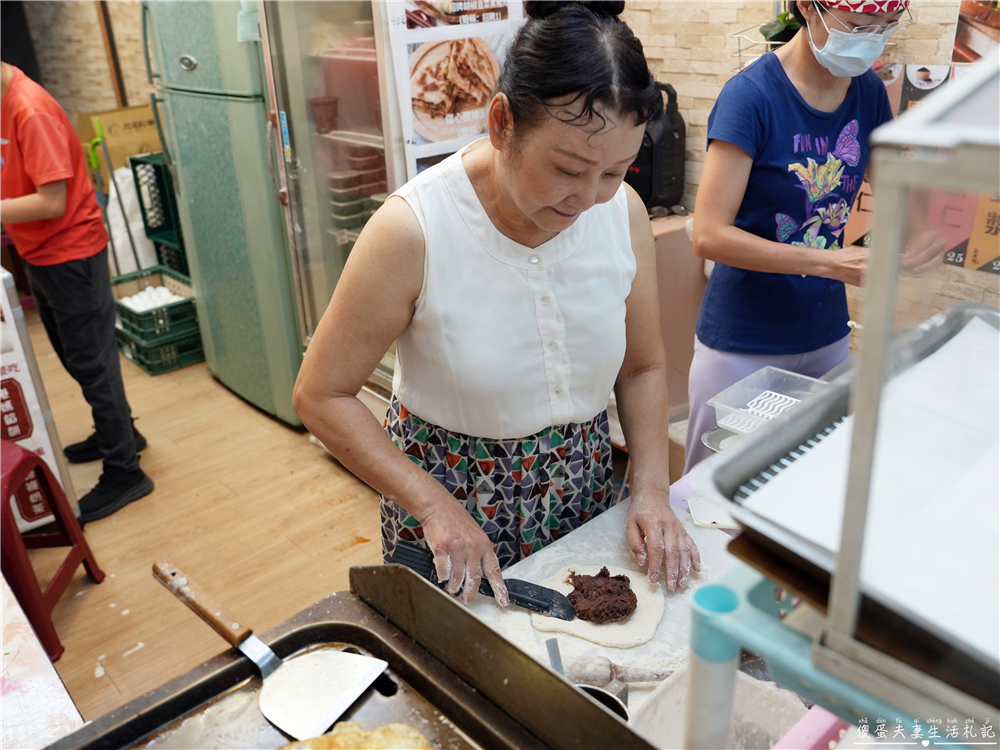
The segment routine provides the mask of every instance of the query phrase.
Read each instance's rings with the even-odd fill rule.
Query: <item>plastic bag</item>
[[[109,252],[110,271],[112,275],[121,275],[157,265],[158,261],[154,244],[146,237],[144,223],[132,173],[130,167],[122,167],[114,170],[114,179],[108,187],[107,213],[109,229],[117,263],[117,270]],[[124,218],[116,192],[116,182],[121,191],[122,200],[125,210]],[[129,229],[135,245],[135,254],[133,252],[129,237]],[[138,255],[140,266],[136,267],[136,255]],[[126,229],[126,217],[128,222],[128,229]]]

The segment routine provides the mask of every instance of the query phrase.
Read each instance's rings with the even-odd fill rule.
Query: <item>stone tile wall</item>
[[[72,120],[76,112],[95,111],[113,109],[117,106],[95,2],[29,2],[23,4],[44,85],[66,110]]]
[[[723,85],[740,67],[740,48],[744,49],[744,57],[757,56],[765,48],[763,44],[755,45],[734,36],[750,28],[747,37],[763,42],[756,29],[772,17],[773,3],[769,0],[695,2],[686,0],[630,0],[623,17],[643,44],[650,67],[657,80],[671,84],[677,92],[679,110],[686,124],[686,165],[684,206],[693,209],[704,158],[708,116]]]
[[[136,0],[112,0],[108,5],[128,101],[131,106],[149,103],[149,96],[155,88],[147,81],[141,30],[142,13],[140,3]]]
[[[23,3],[44,84],[72,118],[76,112],[102,111],[117,108],[110,67],[100,26],[97,3],[90,0],[29,0]],[[129,105],[146,104],[151,87],[147,84],[141,38],[141,7],[138,0],[112,0],[108,5]]]

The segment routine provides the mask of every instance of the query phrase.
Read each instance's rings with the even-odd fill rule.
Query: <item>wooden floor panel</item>
[[[153,378],[122,357],[122,371],[137,427],[149,441],[140,464],[157,485],[154,493],[85,528],[86,536],[107,578],[97,586],[80,568],[52,615],[65,652],[55,666],[85,719],[92,720],[159,686],[227,648],[225,642],[154,579],[149,571],[154,560],[166,555],[237,616],[259,631],[277,624],[329,594],[347,589],[349,566],[380,563],[378,496],[309,440],[307,433],[287,426],[243,401],[213,378],[203,363]],[[36,313],[28,310],[29,331],[62,444],[84,440],[93,430],[90,411],[77,385],[59,364]],[[71,480],[79,498],[99,480],[101,463],[71,466]],[[61,550],[32,550],[32,562],[43,583],[53,575],[61,559]]]

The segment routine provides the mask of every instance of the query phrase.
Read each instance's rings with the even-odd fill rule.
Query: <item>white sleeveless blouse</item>
[[[637,268],[630,237],[627,197],[623,184],[609,203],[596,205],[581,215],[571,227],[535,249],[520,245],[499,232],[486,214],[464,169],[461,151],[418,175],[394,194],[405,199],[417,217],[425,238],[424,280],[411,323],[397,341],[397,357],[393,386],[397,399],[413,414],[448,430],[482,438],[509,439],[531,436],[547,427],[587,421],[605,409],[625,354],[625,303]]]

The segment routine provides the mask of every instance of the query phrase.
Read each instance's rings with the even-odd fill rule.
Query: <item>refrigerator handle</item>
[[[149,4],[149,0],[143,0],[141,4],[142,8],[141,12],[142,20],[142,38],[144,58],[147,75],[147,79],[150,84],[154,83],[154,78],[160,78],[159,74],[153,72],[148,41],[148,26]]]
[[[155,94],[151,92],[150,97],[150,103],[158,135],[163,152],[165,161],[177,193],[181,194],[181,186],[176,174],[174,163],[170,155],[167,145],[159,111],[158,104],[164,100],[157,98]]]
[[[273,139],[274,133],[278,130],[277,121],[277,113],[273,110],[271,110],[268,117],[266,134],[266,147],[269,171],[272,184],[282,206],[288,207],[288,195],[287,190],[279,186],[274,167],[273,156]]]

